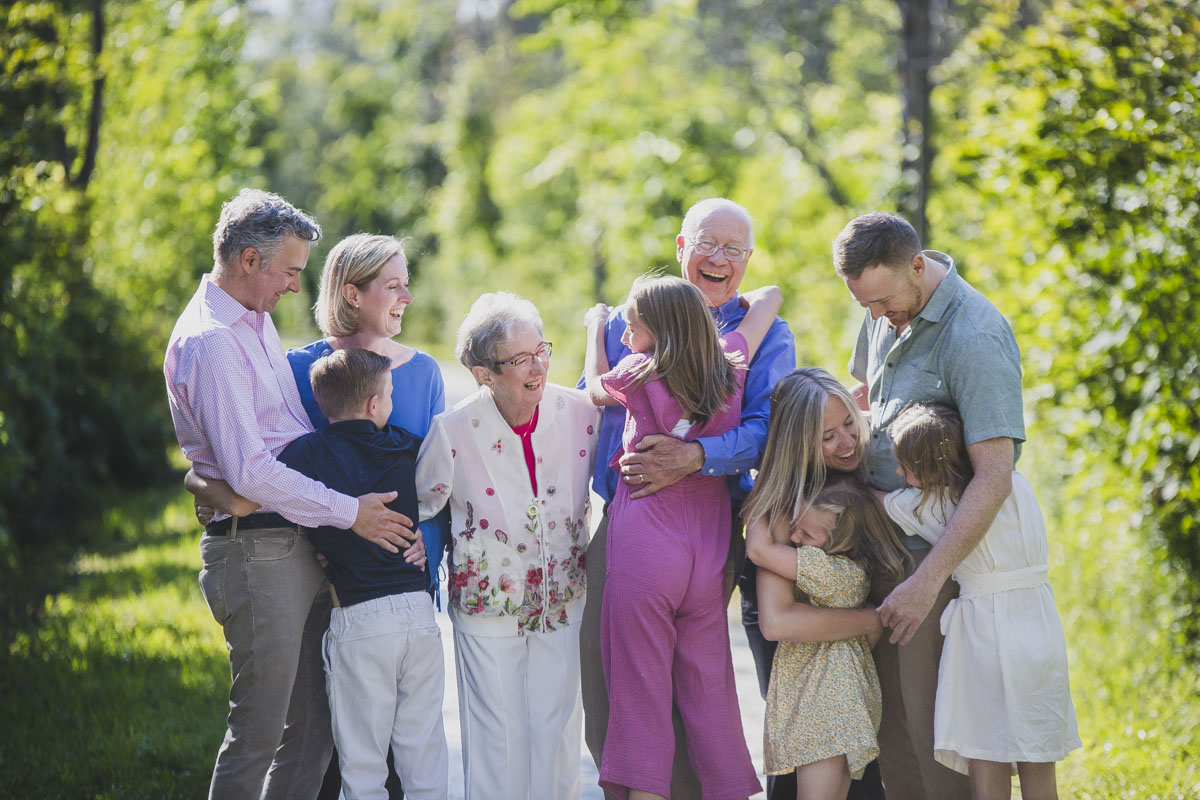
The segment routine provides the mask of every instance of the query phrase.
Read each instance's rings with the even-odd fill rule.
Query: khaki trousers
[[[936,762],[934,758],[934,710],[939,664],[944,637],[940,629],[940,618],[947,605],[958,593],[958,584],[950,579],[942,588],[932,609],[910,642],[902,646],[889,644],[886,633],[873,650],[883,697],[883,716],[878,738],[880,749],[879,761],[887,800],[954,800],[971,798],[968,778]],[[877,606],[897,584],[877,580],[872,587],[869,601]],[[906,579],[918,567],[930,550],[909,551],[913,560],[912,569],[906,572]]]
[[[586,562],[587,600],[579,631],[581,685],[584,711],[584,738],[598,771],[601,766],[609,712],[608,695],[604,677],[601,647],[601,612],[607,564],[606,552],[609,518],[606,506],[588,548]],[[672,769],[671,800],[701,800],[701,786],[688,757],[683,723],[677,707],[673,705],[672,714],[676,744]],[[736,577],[740,574],[745,555],[745,548],[740,516],[735,506],[733,515],[730,548],[724,571],[724,598],[727,606],[732,593]],[[614,796],[606,792],[605,800],[615,800]]]

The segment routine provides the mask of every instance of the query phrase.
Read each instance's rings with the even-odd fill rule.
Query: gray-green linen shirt
[[[959,276],[951,258],[944,253],[928,250],[923,255],[947,266],[949,271],[916,318],[898,337],[885,316],[873,321],[867,311],[850,363],[851,374],[869,387],[871,430],[867,455],[868,482],[877,489],[889,492],[903,487],[886,428],[904,407],[915,402],[952,404],[963,417],[967,445],[1002,436],[1013,439],[1017,455],[1025,438],[1022,406],[1020,352],[1010,326],[992,303]],[[910,550],[930,546],[918,537],[905,537]]]

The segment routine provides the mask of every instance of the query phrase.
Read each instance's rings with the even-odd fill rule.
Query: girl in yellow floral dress
[[[790,505],[805,505],[795,514],[779,514],[780,505],[762,497],[752,510],[767,509],[747,527],[747,555],[760,567],[758,587],[760,629],[766,638],[779,641],[767,696],[764,745],[764,772],[770,776],[796,772],[797,798],[845,798],[851,782],[878,753],[876,734],[880,720],[880,688],[869,646],[883,630],[877,614],[866,615],[869,625],[831,631],[812,615],[813,608],[858,609],[864,605],[872,574],[899,575],[904,554],[894,528],[870,492],[858,480],[848,477],[831,480],[810,502],[796,501],[798,494],[789,494]],[[769,443],[762,469],[786,468],[786,464],[769,462]],[[785,435],[773,425],[768,439]],[[780,485],[761,480],[755,486]]]

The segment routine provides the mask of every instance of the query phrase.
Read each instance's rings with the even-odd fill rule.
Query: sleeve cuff
[[[335,516],[334,525],[339,528],[350,530],[356,520],[358,512],[358,499],[353,497],[334,492],[334,499],[331,505],[332,512]]]
[[[700,470],[700,474],[711,475],[741,475],[747,470],[733,464],[733,460],[721,451],[722,439],[718,438],[695,439],[696,444],[700,444],[706,456]]]

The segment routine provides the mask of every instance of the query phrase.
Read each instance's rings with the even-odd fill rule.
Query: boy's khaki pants
[[[430,595],[423,590],[381,597],[333,609],[323,648],[333,733],[345,798],[386,797],[388,746],[393,750],[395,767],[408,800],[445,800],[448,789],[448,750],[442,717],[445,676],[443,647]]]

